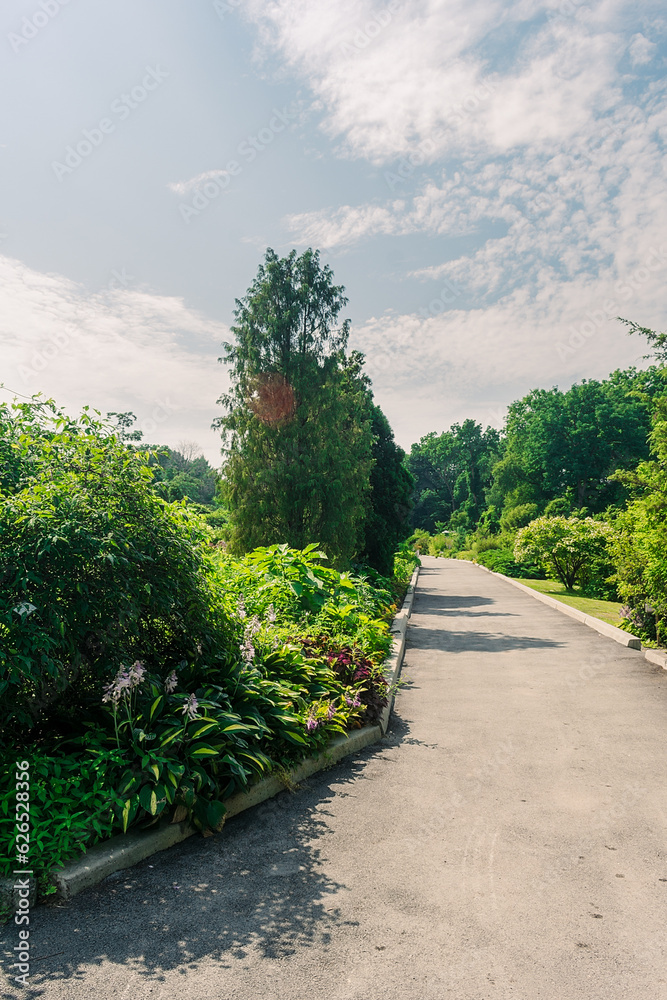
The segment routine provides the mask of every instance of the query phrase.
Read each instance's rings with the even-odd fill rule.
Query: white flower
[[[198,701],[195,695],[191,694],[185,702],[182,710],[182,714],[187,715],[188,719],[192,721],[199,717],[197,712],[199,705]]]

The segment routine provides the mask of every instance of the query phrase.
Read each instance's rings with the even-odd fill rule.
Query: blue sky
[[[5,96],[0,142],[0,382],[20,393],[44,392],[74,411],[87,403],[103,411],[133,409],[151,442],[197,441],[216,465],[220,447],[210,425],[227,378],[218,358],[235,302],[252,280],[265,249],[318,248],[348,292],[353,346],[366,352],[376,395],[403,445],[469,416],[499,427],[507,403],[535,386],[565,385],[640,361],[644,348],[614,320],[620,314],[664,330],[667,259],[665,17],[659,2],[499,2],[495,0],[276,0],[4,0],[0,14],[0,80]]]

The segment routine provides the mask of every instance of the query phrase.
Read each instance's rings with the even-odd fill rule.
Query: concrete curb
[[[115,872],[129,868],[154,854],[167,849],[199,832],[185,821],[177,824],[165,823],[146,831],[133,831],[112,838],[91,848],[84,856],[53,872],[58,898],[67,899],[96,884]],[[321,770],[381,739],[388,727],[395,691],[391,690],[388,704],[383,713],[380,725],[370,726],[333,738],[325,751],[318,755],[304,760],[285,776],[272,775],[260,781],[246,792],[238,794],[227,801],[225,820],[265,801]],[[412,608],[419,571],[416,567],[402,607],[392,622],[391,632],[394,636],[392,651],[385,662],[385,674],[391,689],[398,680],[403,660],[407,624]]]
[[[601,634],[612,639],[620,644],[633,649],[642,650],[641,639],[623,630],[592,616],[586,614],[558,600],[524,585],[515,580],[504,575],[493,571],[478,563],[470,563],[478,568],[499,578],[519,589],[545,604],[592,628]],[[656,659],[651,662],[658,662]]]
[[[644,655],[647,661],[656,665],[660,666],[663,670],[667,670],[667,650],[644,648]]]
[[[419,575],[419,566],[414,571],[402,607],[394,619],[392,625],[391,632],[394,636],[392,650],[385,663],[385,676],[389,684],[388,704],[384,710],[380,721],[380,725],[383,736],[387,731],[396,692],[396,685],[399,679],[402,666],[406,642],[407,625],[412,612],[417,583]]]

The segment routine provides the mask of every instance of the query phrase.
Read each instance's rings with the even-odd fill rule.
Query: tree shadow
[[[449,630],[430,628],[411,622],[411,626],[408,636],[408,649],[429,649],[453,653],[467,652],[472,651],[490,653],[497,653],[514,650],[537,649],[552,649],[562,647],[565,643],[533,636],[517,635],[481,631]]]
[[[498,603],[492,598],[475,595],[470,596],[450,595],[445,595],[436,592],[420,591],[416,597],[413,608],[413,613],[431,613],[443,610],[452,612],[462,609],[493,605]]]
[[[331,832],[326,805],[337,795],[353,794],[340,787],[358,783],[370,761],[403,741],[410,729],[394,717],[388,738],[304,782],[296,793],[284,793],[230,820],[219,834],[206,840],[198,835],[108,879],[66,903],[39,907],[31,914],[31,939],[35,948],[28,996],[42,996],[48,983],[85,981],[88,967],[110,963],[126,967],[127,974],[160,983],[167,971],[176,969],[184,976],[205,961],[225,969],[252,952],[269,959],[285,959],[300,949],[316,946],[325,950],[337,928],[357,924],[343,919],[337,902],[348,886],[327,876],[322,857],[322,843]],[[17,940],[13,924],[2,929],[2,950],[8,956]]]

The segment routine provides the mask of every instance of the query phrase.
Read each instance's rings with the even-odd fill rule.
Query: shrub
[[[209,663],[222,657],[231,637],[211,587],[212,566],[205,553],[206,533],[198,517],[183,504],[168,504],[154,495],[145,453],[132,451],[86,413],[74,422],[50,405],[22,404],[11,413],[7,407],[0,408],[0,430],[3,436],[0,471],[0,562],[2,585],[0,593],[0,713],[6,725],[11,720],[21,728],[72,717],[83,707],[97,701],[102,684],[124,664],[139,659],[167,673],[181,663]]]
[[[494,549],[482,551],[476,559],[480,564],[494,571],[513,578],[532,579],[544,579],[545,575],[544,569],[541,564],[529,561],[525,562],[517,562],[512,551],[507,549]]]
[[[586,585],[603,578],[604,567],[610,575],[608,547],[611,536],[611,527],[604,522],[590,518],[562,517],[543,517],[534,520],[518,532],[514,552],[515,559],[519,562],[537,561],[545,565],[550,576],[561,581],[570,590],[578,583]]]

